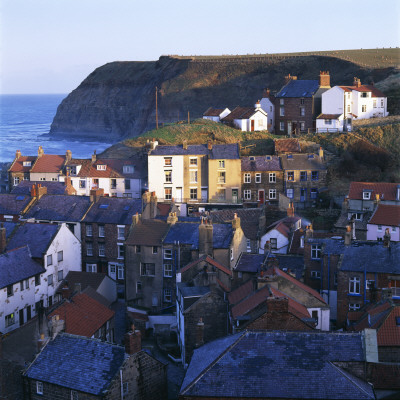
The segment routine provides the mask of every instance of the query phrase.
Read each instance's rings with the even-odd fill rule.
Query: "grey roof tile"
[[[279,156],[250,156],[248,157],[241,157],[241,165],[242,171],[281,171],[282,169]]]
[[[261,270],[261,266],[263,263],[267,255],[261,254],[242,253],[236,265],[235,270],[235,271],[244,272],[251,272],[256,273],[260,271]]]
[[[312,97],[319,88],[319,80],[291,80],[277,93],[276,98],[283,98],[288,97],[286,98],[308,97]]]
[[[11,194],[21,194],[30,195],[32,186],[39,184],[43,187],[47,187],[47,194],[53,195],[60,194],[58,195],[65,194],[66,187],[64,182],[42,181],[33,181],[23,180],[16,186],[12,189]]]
[[[24,209],[28,204],[31,199],[30,195],[18,194],[0,194],[0,214],[11,215],[17,215],[21,214]]]

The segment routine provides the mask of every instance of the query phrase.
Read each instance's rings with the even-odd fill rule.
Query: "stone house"
[[[241,162],[241,166],[243,178],[242,185],[242,192],[243,204],[263,205],[267,202],[278,205],[279,193],[284,193],[284,182],[283,171],[281,166],[279,157],[266,155],[268,156],[256,156],[242,157]]]
[[[0,194],[0,222],[18,222],[25,213],[34,199],[32,199],[30,195],[10,194]]]
[[[288,154],[281,157],[281,162],[284,173],[284,192],[288,199],[293,202],[296,208],[302,208],[310,206],[317,201],[319,193],[326,188],[326,180],[327,168],[324,159],[324,155],[321,147],[318,154]]]
[[[268,113],[261,107],[260,100],[252,107],[242,107],[238,106],[231,111],[228,115],[221,119],[221,122],[236,128],[242,131],[252,132],[255,131],[264,131],[268,129]]]
[[[220,122],[222,118],[223,118],[228,115],[231,111],[227,108],[219,108],[209,107],[203,114],[203,119],[211,120],[212,121],[216,122]]]
[[[134,331],[126,335],[125,341],[126,348],[98,340],[69,334],[61,333],[47,343],[31,364],[24,371],[22,375],[25,392],[30,399],[35,400],[42,399],[51,400],[58,399],[62,400],[81,399],[91,400],[97,399],[110,400],[122,397],[127,400],[167,399],[167,389],[166,366],[145,352],[141,351],[140,332]]]
[[[321,71],[319,80],[297,80],[297,76],[285,75],[285,84],[275,97],[275,132],[278,134],[286,134],[290,135],[315,129],[316,125],[315,121],[317,116],[321,113],[321,102],[322,94],[330,88],[330,77],[329,72]]]

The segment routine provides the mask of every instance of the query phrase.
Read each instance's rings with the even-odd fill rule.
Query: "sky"
[[[58,93],[65,94],[72,91],[96,68],[113,61],[151,61],[168,54],[189,55],[250,54],[393,47],[400,47],[400,0],[260,0],[256,1],[236,0],[64,0],[0,0],[0,94]]]

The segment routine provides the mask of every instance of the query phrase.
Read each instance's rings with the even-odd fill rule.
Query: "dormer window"
[[[369,190],[364,190],[363,193],[363,200],[370,200],[371,198],[371,191]]]
[[[31,161],[24,161],[23,164],[24,167],[30,167],[31,165]]]
[[[365,98],[369,97],[368,94],[368,92],[362,92],[361,95],[362,98]]]
[[[99,164],[98,166],[97,164],[97,170],[106,170],[106,168],[107,166],[103,164]]]
[[[130,165],[126,165],[124,166],[123,167],[123,173],[130,174],[128,173],[133,173],[134,171],[134,166]]]
[[[250,161],[255,161],[255,157],[253,156],[251,156],[249,157]]]
[[[67,169],[70,175],[76,175],[77,173],[77,166],[73,165],[69,166],[68,165]]]

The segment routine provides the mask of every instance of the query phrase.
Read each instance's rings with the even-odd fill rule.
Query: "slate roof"
[[[225,144],[213,145],[211,152],[209,156],[210,159],[240,159],[240,152],[239,145],[240,144],[237,143],[233,144]]]
[[[319,88],[319,80],[291,80],[276,94],[276,98],[293,98],[312,97]]]
[[[226,122],[230,123],[234,121],[236,119],[247,119],[251,117],[257,110],[253,107],[246,107],[236,106],[228,115],[221,119],[222,122]]]
[[[183,267],[180,271],[182,273],[188,270],[201,262],[205,262],[210,264],[217,268],[226,274],[231,276],[232,275],[232,271],[228,268],[227,268],[211,257],[207,255],[205,255],[200,258],[190,263]]]
[[[142,220],[132,228],[126,241],[127,246],[128,245],[160,246],[162,244],[162,240],[167,233],[170,225],[163,221],[157,220],[148,220],[146,219]]]
[[[199,241],[199,223],[192,223],[178,222],[171,226],[163,242],[165,244],[173,244],[179,241],[180,244],[191,245],[191,249],[198,249]],[[233,237],[233,230],[231,224],[213,224],[213,248],[229,248]]]
[[[42,351],[23,374],[28,378],[57,385],[86,393],[97,395],[102,395],[104,391],[108,389],[113,379],[123,364],[125,357],[125,349],[120,346],[114,345],[94,339],[90,339],[64,333],[60,333],[44,347]]]
[[[303,279],[303,273],[305,268],[304,261],[304,257],[295,255],[285,255],[275,254],[272,256],[278,260],[278,267],[282,270],[286,269],[288,274],[294,273],[297,280]]]
[[[242,272],[247,272],[256,273],[260,271],[261,270],[261,266],[263,263],[267,255],[263,254],[241,253],[240,257],[239,258],[235,267],[235,271]]]
[[[32,257],[37,258],[42,258],[46,252],[49,246],[58,232],[60,228],[57,224],[26,223],[19,226],[13,233],[6,247],[6,251],[7,251],[24,246],[29,245]]]
[[[43,195],[34,205],[24,217],[25,219],[33,218],[37,220],[72,222],[80,222],[90,207],[91,203],[89,196],[52,195]]]
[[[210,107],[204,112],[203,116],[210,116],[219,117],[220,115],[226,108],[216,108]]]
[[[319,156],[320,155],[313,154],[311,159],[308,154],[291,154],[291,158],[286,155],[281,157],[282,168],[285,170],[326,170],[326,166]]]
[[[99,163],[106,163],[108,167],[112,168],[116,172],[122,176],[126,178],[135,179],[142,179],[146,178],[148,174],[147,171],[147,160],[137,157],[130,159],[101,159]],[[128,173],[124,172],[124,166],[134,166],[134,173]]]
[[[3,226],[6,230],[6,239],[8,239],[12,233],[14,229],[15,229],[17,225],[18,227],[18,223],[10,222],[2,222],[0,225],[0,227],[2,223],[3,225]]]
[[[298,139],[293,138],[289,138],[287,139],[274,139],[274,145],[276,154],[277,153],[281,153],[285,152],[292,153],[301,153],[301,149],[300,144]]]
[[[262,214],[262,208],[243,208],[241,209],[228,209],[215,211],[211,211],[209,216],[213,222],[226,222],[224,223],[231,222],[234,218],[235,212],[240,219],[241,227],[246,237],[251,240],[258,240],[258,231],[259,219]]]
[[[15,160],[11,166],[8,171],[11,172],[29,172],[33,165],[35,160],[36,160],[37,156],[22,156]],[[30,161],[32,165],[28,166],[23,166],[23,161]]]
[[[209,343],[195,350],[180,391],[181,396],[228,397],[240,398],[249,397],[256,398],[347,399],[351,398],[364,399],[375,399],[374,392],[369,384],[356,378],[333,364],[335,362],[365,361],[361,334],[282,332],[261,332],[247,331]]]
[[[0,288],[3,288],[7,286],[21,281],[41,273],[45,272],[45,270],[42,266],[32,259],[29,246],[25,246],[20,248],[16,249],[0,254]]]
[[[375,209],[374,213],[368,223],[371,224],[379,225],[396,226],[400,226],[400,205],[391,205],[379,204],[377,208]]]
[[[277,156],[252,156],[252,160],[250,156],[247,157],[241,157],[241,165],[242,171],[281,171],[282,169],[280,162],[280,158]]]
[[[65,332],[67,333],[89,337],[93,336],[103,325],[115,315],[115,312],[88,295],[84,293],[80,293],[73,296],[70,300],[66,300],[49,314],[48,319],[58,314],[65,323]]]
[[[132,222],[132,216],[142,212],[142,203],[141,199],[134,200],[129,198],[107,197],[101,197],[90,209],[83,220],[86,223],[98,223],[109,224],[130,225]]]
[[[236,319],[241,316],[243,316],[249,313],[262,303],[266,302],[267,298],[271,296],[270,289],[268,285],[266,285],[259,289],[260,290],[253,291],[246,297],[241,301],[233,306],[231,310],[232,318]]]
[[[54,155],[44,154],[40,157],[37,157],[35,162],[32,166],[30,173],[59,173],[62,169],[64,165],[66,156],[64,155]]]
[[[9,215],[20,215],[25,208],[32,199],[30,195],[12,194],[0,194],[0,214]]]
[[[187,287],[185,283],[180,285],[179,284],[179,289],[183,297],[195,297],[202,296],[210,292],[210,291],[209,287],[203,286],[188,286]]]
[[[42,181],[33,181],[23,180],[16,186],[12,189],[11,194],[21,194],[30,195],[32,186],[39,184],[43,187],[47,187],[47,194],[51,195],[62,194],[66,194],[66,186],[64,182]]]
[[[100,286],[104,279],[107,279],[107,274],[101,273],[94,273],[82,271],[69,271],[63,280],[60,287],[64,286],[64,284],[68,284],[69,288],[73,290],[75,286],[75,284],[80,283],[81,285],[81,291],[85,290],[89,286],[96,290]]]
[[[396,200],[396,194],[397,188],[400,183],[373,182],[351,182],[349,192],[349,199],[362,200],[363,198],[363,189],[372,190],[371,199],[374,200],[376,196],[374,195],[378,194],[380,195],[380,199],[386,201],[392,201]]]
[[[343,211],[342,211],[338,219],[335,223],[335,228],[346,228],[349,223],[348,214],[351,213],[355,214],[356,213],[360,213],[360,211],[347,210]],[[368,222],[371,216],[372,216],[372,212],[366,211],[368,212],[362,212],[362,219],[360,220],[355,220],[355,226],[356,232],[359,230],[363,231],[367,231],[367,228]]]
[[[254,291],[255,287],[254,281],[251,279],[246,282],[228,294],[228,300],[231,305],[233,305],[237,304],[252,293]]]

